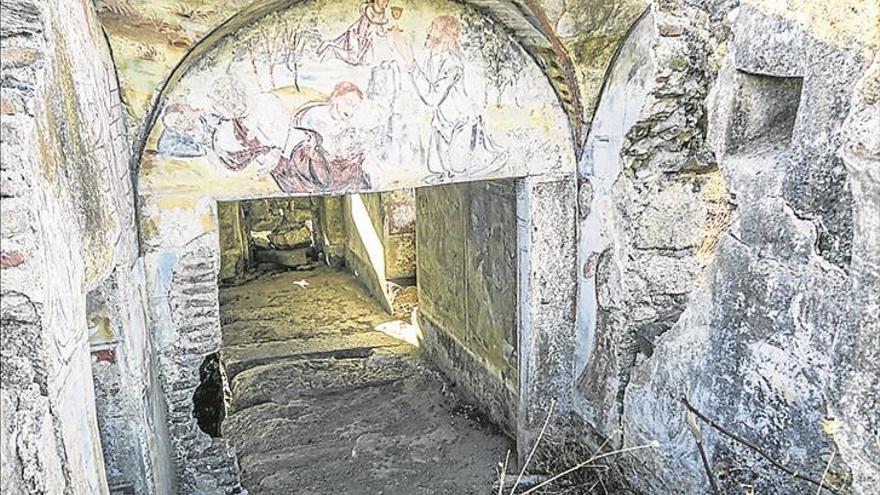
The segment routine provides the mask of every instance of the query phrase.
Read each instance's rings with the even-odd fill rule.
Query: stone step
[[[254,252],[254,257],[257,262],[281,265],[286,267],[295,268],[312,264],[311,260],[308,256],[305,249],[295,249],[291,250],[258,250]]]
[[[415,348],[403,342],[378,331],[373,331],[342,335],[314,335],[304,339],[293,339],[271,342],[223,347],[220,355],[230,380],[246,369],[280,360],[301,359],[326,359],[335,357],[341,359],[361,357],[365,358],[373,354],[374,350],[383,348],[403,354],[414,353]]]
[[[348,389],[369,387],[393,382],[412,375],[419,369],[415,355],[406,356],[397,354],[381,355],[377,353],[367,359],[355,359],[283,360],[254,367],[243,372],[230,381],[231,397],[230,412],[240,411],[258,404],[270,402],[285,403],[316,395],[325,394]]]

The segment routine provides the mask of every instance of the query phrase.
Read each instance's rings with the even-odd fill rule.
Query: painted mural
[[[396,0],[340,1],[312,1],[271,15],[231,35],[190,70],[168,96],[151,135],[141,168],[140,189],[146,194],[200,194],[218,197],[245,197],[394,189],[447,182],[553,173],[573,173],[574,147],[568,120],[545,76],[509,35],[478,13],[455,3]]]
[[[250,0],[94,0],[98,15],[111,43],[123,93],[123,97],[133,121],[138,124],[142,121],[151,103],[155,91],[175,66],[195,43],[214,28],[236,12],[251,4]]]
[[[620,40],[648,3],[644,0],[532,0],[524,4],[516,0],[461,0],[478,5],[519,33],[518,38],[552,78],[559,94],[564,95],[571,122],[589,121],[607,67]],[[103,25],[111,41],[125,99],[133,122],[140,124],[150,106],[155,91],[192,46],[225,21],[247,10],[267,4],[284,5],[281,0],[94,0]],[[489,63],[508,65],[506,59],[494,56]],[[580,88],[573,88],[570,70]],[[541,26],[541,31],[535,31],[535,23]],[[571,57],[570,63],[564,59],[568,53]],[[500,74],[514,67],[506,67]],[[491,48],[484,52],[491,55]]]

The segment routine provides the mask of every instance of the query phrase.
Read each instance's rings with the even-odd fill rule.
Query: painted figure
[[[464,83],[464,67],[460,45],[460,27],[458,21],[450,15],[440,15],[433,20],[426,35],[425,46],[429,53],[424,63],[420,64],[415,60],[413,48],[402,35],[393,35],[395,47],[408,71],[410,80],[421,101],[432,110],[431,130],[425,140],[425,165],[431,174],[427,180],[437,180],[463,173],[490,172],[500,169],[506,164],[507,154],[494,143],[486,130],[481,116],[466,94]]]
[[[317,49],[317,54],[321,60],[330,57],[341,60],[351,65],[369,65],[372,60],[373,43],[377,37],[385,37],[389,20],[386,13],[388,0],[368,0],[359,6],[360,18],[336,38],[322,42]]]
[[[243,90],[233,84],[221,83],[216,86],[211,98],[217,113],[213,116],[216,122],[212,137],[212,148],[218,159],[227,169],[235,171],[243,170],[253,163],[271,152],[274,147],[257,126],[250,123],[247,118],[248,110]]]
[[[371,144],[374,153],[368,163],[377,175],[391,173],[395,168],[412,164],[412,157],[419,157],[419,127],[412,117],[419,110],[407,107],[408,100],[400,98],[402,73],[399,64],[392,60],[386,60],[372,68],[366,91],[366,103],[369,107],[369,112],[364,114],[369,121],[360,123],[358,128],[371,128],[372,139]]]
[[[183,104],[170,104],[164,110],[162,119],[163,129],[158,140],[157,148],[159,153],[166,156],[182,158],[202,157],[207,153],[205,144],[208,140],[207,131],[207,123],[202,119],[198,110],[189,105]]]
[[[363,100],[363,93],[354,83],[340,82],[335,87],[327,100],[308,103],[295,114],[289,142],[294,143],[289,151],[285,150],[271,174],[281,189],[286,192],[310,192],[328,190],[339,190],[370,187],[369,177],[363,172],[364,153],[362,149],[362,140],[355,128],[347,124]]]

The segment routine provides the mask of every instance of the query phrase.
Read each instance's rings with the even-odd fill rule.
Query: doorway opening
[[[194,410],[201,425],[211,425],[205,433],[225,437],[236,447],[243,486],[254,493],[462,493],[477,487],[489,487],[496,476],[496,465],[512,447],[509,420],[515,415],[517,382],[517,256],[516,181],[496,180],[378,193],[218,202],[220,263],[219,282],[222,343],[219,354],[207,356]]]

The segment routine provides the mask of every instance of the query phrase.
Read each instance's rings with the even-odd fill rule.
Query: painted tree
[[[314,51],[314,47],[320,40],[320,36],[315,29],[306,27],[312,25],[302,16],[290,20],[282,14],[273,14],[268,20],[259,27],[255,29],[245,38],[243,43],[253,71],[259,78],[261,66],[265,65],[272,88],[277,87],[276,77],[279,66],[286,68],[293,75],[295,87],[299,90],[298,81],[299,70],[303,59],[307,58]]]
[[[506,90],[512,90],[515,103],[519,106],[516,93],[516,86],[519,74],[525,67],[525,61],[519,48],[508,33],[504,31],[490,19],[470,9],[465,9],[461,15],[462,19],[462,24],[465,28],[462,35],[462,48],[468,55],[477,59],[480,66],[485,68],[485,76],[489,84],[484,93],[484,104],[488,104],[490,99],[489,90],[494,90],[495,96],[495,104],[500,106],[502,96]]]

